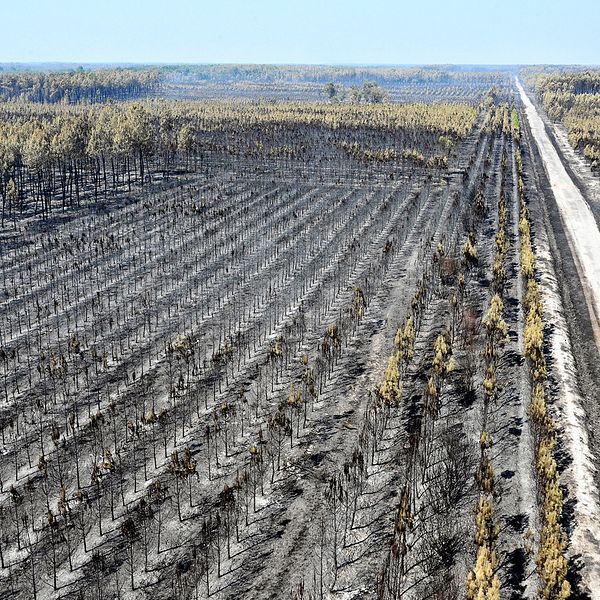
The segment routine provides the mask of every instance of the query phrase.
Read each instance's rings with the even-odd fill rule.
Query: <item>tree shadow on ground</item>
[[[583,585],[581,572],[584,566],[580,555],[575,555],[569,559],[569,563],[567,575],[567,579],[571,586],[571,591],[570,600],[591,600],[591,595],[582,589]]]

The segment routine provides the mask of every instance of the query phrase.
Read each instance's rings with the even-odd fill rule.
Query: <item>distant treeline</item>
[[[406,68],[394,67],[352,67],[277,65],[182,65],[109,68],[79,68],[74,70],[36,71],[31,68],[0,69],[0,101],[21,101],[41,103],[99,103],[116,100],[131,100],[153,95],[160,95],[164,83],[182,83],[199,86],[206,84],[249,84],[278,85],[311,84],[321,86],[332,83],[337,86],[359,87],[371,83],[387,88],[406,86],[426,86],[430,88],[458,86],[487,90],[494,86],[502,88],[509,84],[510,78],[508,71],[499,71],[435,67]]]
[[[177,65],[160,68],[162,72],[172,80],[181,80],[193,82],[272,82],[311,82],[325,84],[330,82],[346,85],[358,85],[370,81],[383,85],[434,84],[454,84],[477,85],[488,87],[495,85],[500,86],[509,82],[510,77],[508,73],[503,71],[459,70],[441,67],[437,68],[421,67],[408,68],[398,67],[355,67],[304,65]]]
[[[87,70],[79,69],[74,71],[42,72],[16,71],[0,73],[0,101],[21,101],[43,103],[99,103],[115,100],[129,100],[143,97],[157,91],[161,80],[161,75],[157,69],[107,69]]]

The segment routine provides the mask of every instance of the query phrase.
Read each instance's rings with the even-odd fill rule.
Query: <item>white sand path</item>
[[[574,461],[565,473],[577,501],[575,508],[576,523],[571,536],[572,553],[581,555],[584,565],[582,577],[590,597],[600,600],[600,513],[598,499],[598,490],[595,484],[595,461],[589,448],[585,412],[576,379],[576,369],[570,349],[567,325],[561,303],[558,285],[551,266],[552,260],[548,248],[538,248],[538,259],[541,272],[543,300],[548,321],[555,326],[549,338],[554,363],[554,368],[558,385],[557,406],[562,413],[566,441]],[[563,225],[585,294],[597,342],[600,348],[600,329],[597,324],[600,313],[600,233],[589,206],[565,169],[536,109],[517,79],[517,86],[524,104],[529,125],[540,154],[559,209]]]

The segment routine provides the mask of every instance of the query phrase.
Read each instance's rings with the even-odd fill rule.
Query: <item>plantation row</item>
[[[515,153],[518,172],[518,191],[520,207],[519,229],[521,244],[521,271],[525,281],[526,289],[523,306],[527,312],[524,334],[524,352],[529,361],[532,390],[528,413],[533,424],[536,444],[535,451],[541,524],[542,528],[536,562],[541,582],[541,596],[546,599],[565,599],[571,596],[571,586],[567,579],[568,561],[565,555],[568,539],[563,527],[563,495],[557,463],[557,426],[547,406],[548,386],[548,374],[544,352],[544,317],[540,291],[536,278],[535,253],[532,242],[531,226],[523,182],[523,162],[519,146]]]

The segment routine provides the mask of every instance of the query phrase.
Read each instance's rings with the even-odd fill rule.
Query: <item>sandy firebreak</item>
[[[544,123],[517,79],[517,86],[526,109],[527,116],[535,141],[539,148],[562,219],[578,269],[580,278],[586,295],[597,342],[600,346],[600,288],[597,283],[600,279],[600,261],[598,261],[598,252],[600,248],[600,234],[590,207],[566,171],[545,129]]]
[[[585,566],[583,575],[592,598],[600,598],[600,567],[597,550],[600,546],[600,513],[598,509],[598,491],[594,483],[594,464],[588,444],[588,438],[585,426],[585,414],[573,375],[575,368],[570,353],[564,351],[569,345],[564,317],[559,307],[560,300],[556,280],[551,276],[545,278],[543,287],[545,308],[549,321],[555,325],[550,341],[559,387],[559,404],[564,416],[565,436],[574,460],[569,477],[577,500],[576,510],[577,518],[572,537],[573,552],[583,557]],[[586,298],[596,341],[600,346],[600,329],[597,322],[600,311],[600,262],[597,255],[600,250],[600,233],[588,204],[568,174],[546,131],[543,121],[518,80],[517,86],[524,105],[530,128],[540,153],[557,204]],[[541,266],[547,263],[542,252]]]

